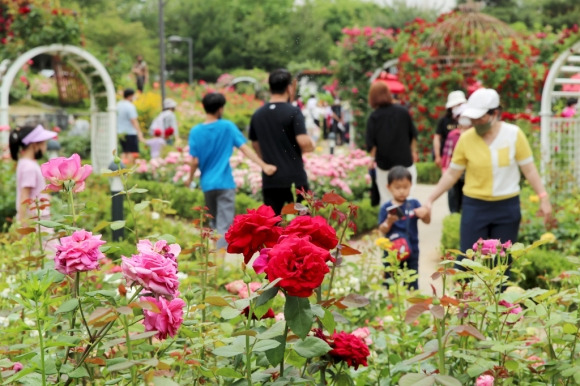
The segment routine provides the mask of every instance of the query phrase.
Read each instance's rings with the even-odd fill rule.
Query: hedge
[[[433,162],[419,162],[415,164],[417,169],[417,179],[418,183],[427,184],[436,184],[439,180],[441,176],[441,169]]]

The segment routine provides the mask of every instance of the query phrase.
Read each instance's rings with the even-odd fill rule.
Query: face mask
[[[455,117],[457,117],[461,111],[460,107],[461,105],[457,106],[456,106],[452,108],[452,115]]]
[[[39,149],[35,151],[34,156],[35,160],[40,160],[41,158],[42,160],[43,154],[42,150]]]
[[[495,120],[495,118],[492,118],[491,120],[485,123],[479,124],[475,124],[473,125],[477,134],[480,136],[482,136],[486,134],[491,128],[492,125]]]
[[[469,118],[465,117],[459,117],[458,121],[458,125],[461,126],[466,127],[470,127],[471,125],[471,121]]]

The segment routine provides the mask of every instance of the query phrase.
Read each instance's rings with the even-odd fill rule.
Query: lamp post
[[[162,101],[164,101],[166,97],[165,86],[165,72],[166,68],[165,57],[165,37],[164,14],[164,9],[165,3],[163,0],[159,0],[159,32],[160,64],[160,84],[162,96]]]
[[[188,42],[188,82],[190,86],[193,84],[193,39],[191,38],[177,36],[175,35],[170,35],[167,40],[172,43],[183,42]]]
[[[112,176],[114,177],[109,178],[110,189],[112,197],[112,221],[124,221],[124,203],[124,195],[119,194],[124,188],[121,177],[117,176]],[[112,231],[112,237],[113,241],[118,241],[124,238],[124,228],[120,228]],[[114,172],[119,170],[119,168],[123,169],[126,167],[121,163],[117,164],[113,161],[109,166],[109,170]]]

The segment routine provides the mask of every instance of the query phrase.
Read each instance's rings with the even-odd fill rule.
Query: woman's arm
[[[449,168],[447,170],[440,179],[438,183],[432,191],[424,205],[424,207],[428,209],[430,213],[432,203],[440,197],[443,193],[447,191],[458,181],[462,174],[463,174],[464,170],[460,170]]]
[[[522,172],[536,193],[540,198],[540,212],[544,219],[544,223],[549,227],[551,222],[552,207],[550,203],[548,194],[542,182],[536,167],[532,161],[526,164],[519,167]]]

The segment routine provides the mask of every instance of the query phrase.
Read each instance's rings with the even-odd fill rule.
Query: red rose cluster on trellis
[[[20,53],[38,46],[52,44],[71,44],[75,45],[81,42],[80,24],[76,12],[68,9],[52,7],[50,3],[42,0],[13,0],[9,2],[3,1],[0,5],[0,57],[9,58],[13,57]]]
[[[440,16],[434,23],[419,19],[407,24],[402,31],[394,31],[391,35],[382,37],[379,44],[370,45],[364,29],[348,28],[342,29],[345,34],[339,45],[343,51],[338,67],[337,76],[340,81],[342,98],[352,100],[357,131],[357,144],[362,147],[366,120],[370,110],[366,100],[370,77],[376,69],[389,59],[398,59],[399,79],[406,87],[406,92],[399,96],[402,101],[409,104],[411,113],[419,132],[419,150],[424,160],[430,159],[433,135],[438,121],[445,112],[445,102],[449,92],[459,89],[469,94],[479,87],[495,88],[499,92],[506,119],[525,119],[537,124],[539,118],[529,112],[538,110],[544,81],[551,63],[555,60],[556,56],[580,38],[580,29],[577,25],[555,33],[548,29],[527,36],[508,39],[501,45],[497,47],[495,52],[470,57],[472,37],[466,36],[464,40],[447,35],[438,48],[425,44],[437,26],[457,14],[453,12]],[[456,62],[440,60],[448,53],[462,58],[464,67],[460,69]]]

